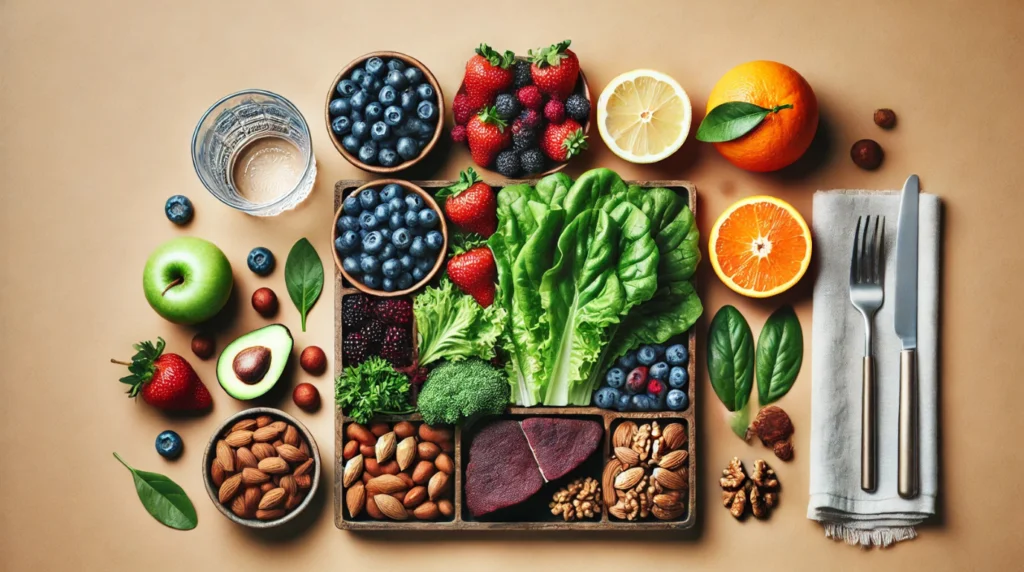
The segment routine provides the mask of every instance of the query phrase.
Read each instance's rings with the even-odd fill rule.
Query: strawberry
[[[489,237],[496,231],[497,225],[496,210],[497,206],[496,195],[491,187],[480,180],[474,169],[470,168],[460,174],[459,182],[438,192],[436,197],[444,200],[444,206],[445,214],[449,220],[461,230],[468,233],[476,233],[485,238]]]
[[[561,101],[565,101],[572,93],[578,80],[580,69],[578,58],[568,47],[572,41],[567,40],[542,49],[538,49],[537,54],[530,50],[527,55],[532,60],[531,73],[534,84],[539,88],[541,92]]]
[[[467,136],[472,158],[480,166],[487,167],[491,165],[499,152],[511,145],[511,130],[505,130],[506,122],[499,118],[494,107],[485,107],[481,112],[472,118],[467,125]]]
[[[494,95],[511,87],[514,76],[513,66],[515,59],[514,53],[508,50],[500,54],[485,44],[480,44],[474,56],[467,62],[463,83],[466,92],[471,98],[482,97],[489,101]]]
[[[482,307],[488,307],[493,303],[496,292],[495,282],[497,277],[496,264],[491,250],[485,246],[479,246],[454,256],[448,262],[447,271],[451,280],[459,289],[473,297]]]
[[[572,119],[565,119],[564,123],[558,124],[549,123],[546,127],[540,140],[540,148],[550,159],[556,162],[565,162],[570,158],[577,155],[587,148],[587,138],[578,122]]]
[[[159,337],[157,343],[146,341],[133,345],[137,352],[129,363],[112,360],[112,362],[128,366],[131,375],[121,378],[120,381],[131,386],[128,392],[129,397],[135,397],[140,394],[145,402],[159,409],[167,411],[196,411],[209,409],[212,404],[212,399],[207,389],[189,363],[181,355],[170,353],[164,354],[165,342]]]

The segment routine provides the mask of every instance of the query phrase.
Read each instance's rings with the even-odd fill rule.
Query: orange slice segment
[[[776,295],[789,289],[799,281],[809,266],[812,248],[811,234],[805,221],[796,209],[782,199],[766,196],[754,196],[736,202],[723,212],[715,223],[709,238],[709,257],[716,274],[732,290],[747,297],[763,298]]]

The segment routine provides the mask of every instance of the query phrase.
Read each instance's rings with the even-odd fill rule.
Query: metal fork
[[[872,345],[873,317],[884,301],[883,280],[884,259],[883,252],[885,218],[877,216],[858,216],[851,261],[849,284],[851,303],[864,317],[865,345],[862,378],[862,435],[861,488],[868,492],[874,492],[877,486],[876,437],[876,403]]]

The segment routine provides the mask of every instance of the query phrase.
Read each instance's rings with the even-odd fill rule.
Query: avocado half
[[[293,338],[288,328],[280,324],[273,324],[245,334],[232,341],[220,354],[217,365],[217,375],[219,383],[228,394],[239,400],[251,400],[264,395],[274,387],[283,374],[293,348]]]

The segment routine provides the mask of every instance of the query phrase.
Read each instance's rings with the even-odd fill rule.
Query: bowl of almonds
[[[285,412],[271,408],[257,407],[240,412],[228,418],[210,439],[203,460],[203,477],[208,494],[219,511],[232,521],[250,528],[271,528],[290,521],[308,506],[319,484],[321,465],[318,447],[306,427]]]

